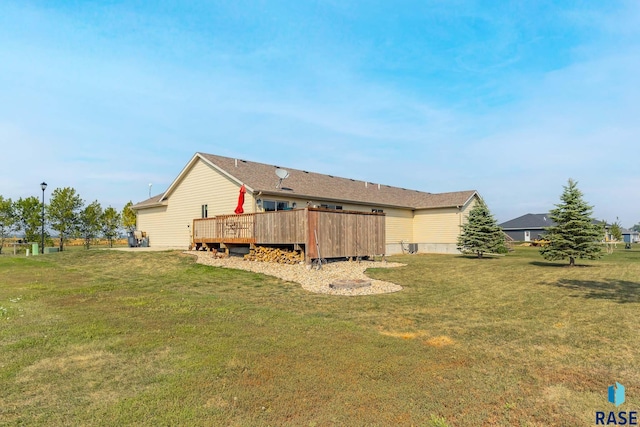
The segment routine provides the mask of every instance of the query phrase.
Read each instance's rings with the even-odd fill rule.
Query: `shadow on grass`
[[[556,283],[551,285],[583,293],[582,297],[588,299],[602,299],[611,300],[620,303],[633,303],[640,302],[640,283],[610,279],[606,279],[603,281],[589,281],[561,279]]]
[[[462,254],[461,255],[457,255],[458,258],[470,259],[485,260],[491,260],[500,259],[504,256],[498,255],[486,255],[488,254],[482,255],[484,256],[480,258],[476,255],[472,255]]]
[[[535,266],[546,267],[555,267],[576,268],[587,268],[594,267],[594,265],[577,264],[576,263],[574,267],[571,267],[568,263],[568,262],[563,263],[549,262],[535,261],[530,262],[530,264]]]

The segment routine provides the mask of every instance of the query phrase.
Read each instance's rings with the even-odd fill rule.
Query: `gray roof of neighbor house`
[[[529,229],[542,229],[556,224],[549,218],[549,214],[533,214],[529,213],[514,219],[505,222],[498,225],[504,230]]]
[[[548,213],[542,214],[529,214],[524,215],[500,224],[498,225],[504,230],[518,230],[522,229],[524,230],[541,229],[555,225],[555,222],[550,218]],[[602,224],[604,221],[596,220],[592,220],[592,224]],[[606,222],[604,222],[605,226],[609,226]]]
[[[262,192],[262,196],[287,197],[287,196],[306,199],[317,202],[324,201],[399,207],[413,209],[422,209],[464,206],[478,192],[471,190],[436,194],[385,185],[290,168],[285,168],[290,174],[279,186],[279,180],[275,173],[276,169],[283,167],[197,152],[192,160],[165,193],[139,203],[133,207],[137,209],[157,205],[168,198],[182,176],[193,162],[199,158],[240,184],[244,184],[254,195]]]

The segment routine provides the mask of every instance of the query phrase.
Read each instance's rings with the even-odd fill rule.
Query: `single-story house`
[[[540,214],[533,214],[529,213],[502,223],[499,225],[505,233],[515,241],[528,242],[534,240],[543,238],[546,228],[555,225],[555,222],[550,218],[548,213]],[[609,226],[605,222],[606,240],[612,240],[608,230]],[[593,224],[602,224],[603,221],[594,220]]]
[[[254,213],[312,208],[385,214],[385,247],[387,255],[402,253],[410,246],[419,252],[458,253],[456,242],[469,211],[480,197],[476,190],[462,191],[436,194],[289,168],[203,153],[196,153],[164,193],[133,205],[133,209],[137,212],[137,229],[146,233],[150,246],[187,249],[193,241],[192,229],[195,219],[234,214],[238,205],[241,188],[244,193],[243,213]]]
[[[540,239],[545,232],[545,228],[555,224],[549,217],[549,214],[533,214],[529,213],[500,224],[499,225],[505,233],[514,240],[528,242],[533,240]]]
[[[640,234],[639,232],[622,228],[621,230],[623,238],[624,243],[639,243],[640,241]]]

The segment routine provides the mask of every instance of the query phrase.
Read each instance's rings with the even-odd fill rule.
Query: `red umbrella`
[[[235,210],[235,214],[240,214],[244,213],[243,206],[245,197],[246,189],[244,184],[240,187],[240,191],[238,200],[238,204]]]

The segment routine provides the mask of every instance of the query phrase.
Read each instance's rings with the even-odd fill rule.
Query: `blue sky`
[[[640,2],[634,1],[386,1],[78,1],[0,1],[0,195],[13,198],[42,195],[38,184],[45,179],[50,188],[73,186],[85,200],[121,208],[126,202],[147,199],[150,182],[153,194],[163,191],[197,151],[432,192],[478,189],[500,223],[526,213],[542,213],[553,207],[569,177],[577,180],[596,217],[630,226],[640,221]]]

